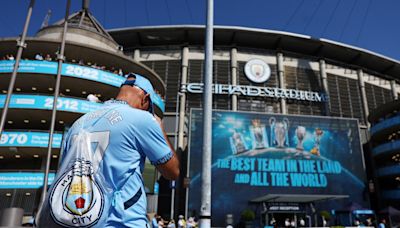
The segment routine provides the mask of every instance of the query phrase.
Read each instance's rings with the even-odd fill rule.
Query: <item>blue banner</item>
[[[39,188],[43,186],[44,174],[42,173],[36,173],[20,172],[22,173],[14,172],[9,172],[5,173],[0,173],[0,189],[35,189]],[[48,182],[49,186],[54,180],[55,174],[53,173],[49,173]]]
[[[363,161],[359,134],[358,121],[354,119],[347,119],[329,118],[314,116],[298,116],[221,111],[212,111],[212,196],[213,226],[222,226],[226,214],[235,214],[234,217],[240,217],[240,212],[248,206],[249,201],[259,199],[269,194],[316,195],[347,195],[349,199],[328,201],[319,204],[320,208],[327,210],[334,209],[343,209],[348,202],[355,202],[364,207],[369,207],[364,197],[366,178],[363,166]],[[203,139],[203,119],[201,110],[192,110],[190,129],[190,177],[189,210],[198,211],[200,207],[201,185],[201,175]]]
[[[48,147],[49,133],[39,132],[3,132],[0,139],[0,147],[8,147],[12,146],[19,147]],[[53,140],[52,147],[55,148],[61,148],[62,134],[56,133],[53,136]]]
[[[31,95],[11,95],[10,108],[35,109],[43,109],[52,110],[53,106],[53,96]],[[103,105],[100,103],[96,103],[84,100],[75,99],[62,97],[59,97],[57,104],[57,110],[64,111],[80,113],[85,113],[96,110]],[[6,95],[0,95],[0,109],[4,106]]]
[[[71,77],[80,78],[84,79],[98,82],[118,87],[125,81],[125,78],[119,75],[108,72],[90,67],[72,64],[65,63],[62,64],[61,75]],[[57,69],[58,63],[49,61],[25,60],[21,60],[18,72],[27,73],[50,74],[52,75],[57,74]],[[9,60],[2,60],[0,63],[0,73],[12,73],[15,61]],[[165,110],[165,104],[161,97],[157,94],[153,94],[153,103],[159,107],[163,113]]]
[[[124,77],[105,71],[89,67],[79,65],[64,63],[62,66],[61,75],[85,79],[103,83],[111,85],[117,87],[119,87],[125,79]],[[21,60],[18,72],[27,73],[53,74],[57,74],[57,69],[58,63],[49,61],[25,60]],[[0,73],[12,73],[15,61],[8,60],[0,61]]]
[[[78,65],[64,63],[62,66],[61,74],[65,76],[67,76],[85,79],[103,83],[118,87],[125,81],[125,78],[116,74],[111,73],[106,71],[99,70],[91,67],[87,67]]]
[[[44,61],[28,60],[21,60],[19,65],[18,72],[25,73],[30,73],[51,74],[57,74],[57,66],[58,66],[57,62]],[[14,60],[3,60],[1,61],[0,62],[0,73],[12,73],[15,62]]]

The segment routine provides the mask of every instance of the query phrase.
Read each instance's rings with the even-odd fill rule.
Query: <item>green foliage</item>
[[[253,211],[249,209],[246,209],[242,211],[241,215],[241,219],[244,221],[253,221],[255,219],[255,215],[254,211]]]
[[[325,211],[321,211],[320,214],[320,215],[326,219],[326,220],[330,220],[331,216],[329,212],[324,210]]]

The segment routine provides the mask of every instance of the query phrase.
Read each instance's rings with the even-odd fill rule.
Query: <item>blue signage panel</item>
[[[42,173],[36,173],[20,172],[22,173],[14,172],[9,172],[5,173],[0,173],[0,189],[35,189],[39,188],[43,186],[44,174]],[[54,173],[49,173],[48,182],[49,185],[53,182],[55,175]]]
[[[85,79],[103,83],[118,87],[121,85],[125,78],[116,74],[101,70],[90,67],[64,63],[62,66],[61,74],[64,76],[67,76]],[[25,60],[21,60],[18,72],[29,73],[52,74],[57,74],[57,69],[58,63],[56,62],[47,61]],[[0,62],[0,73],[12,73],[15,61],[5,60]]]
[[[71,64],[63,64],[62,67],[61,74],[65,76],[67,76],[86,79],[103,83],[118,87],[125,81],[125,78],[116,74],[100,70],[90,67],[83,66]]]
[[[17,147],[48,147],[49,133],[39,132],[3,132],[0,139],[0,147],[8,147],[12,146]],[[62,134],[56,133],[53,136],[53,140],[52,147],[55,148],[60,148],[62,139]]]
[[[43,109],[52,110],[53,106],[53,96],[29,95],[12,95],[10,102],[10,108],[36,109]],[[86,113],[97,109],[103,105],[100,103],[96,103],[84,100],[75,99],[69,98],[59,97],[57,104],[57,110],[64,111],[80,113]],[[0,108],[4,106],[6,95],[0,95]]]
[[[343,209],[348,202],[355,202],[367,208],[368,204],[363,198],[366,180],[363,164],[357,119],[347,119],[328,118],[313,116],[298,116],[221,111],[213,111],[212,118],[212,196],[213,226],[224,226],[225,214],[236,213],[235,217],[240,217],[240,212],[247,207],[249,201],[258,199],[269,194],[348,195],[348,200],[332,200],[317,204],[322,210]],[[201,110],[193,110],[191,114],[190,135],[190,179],[189,210],[196,210],[200,209],[202,153],[203,143],[203,123]]]
[[[90,67],[72,64],[65,63],[62,64],[61,75],[71,77],[80,78],[84,79],[98,82],[118,87],[124,82],[125,78],[119,75],[108,72]],[[21,60],[18,72],[29,73],[52,74],[52,75],[57,74],[57,69],[58,63],[49,61],[25,60]],[[0,63],[0,73],[12,73],[15,61],[7,60],[2,60]],[[156,93],[153,97],[153,103],[159,107],[164,113],[165,110],[165,106],[164,102],[161,97]]]
[[[27,73],[32,73],[51,74],[57,74],[57,62],[46,61],[28,60],[21,60],[19,65],[18,72]],[[4,61],[0,61],[0,73],[11,73],[13,70],[14,65],[15,61],[13,60],[2,60]]]

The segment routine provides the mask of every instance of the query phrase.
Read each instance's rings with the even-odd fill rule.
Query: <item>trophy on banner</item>
[[[266,136],[265,129],[265,125],[260,123],[262,122],[258,119],[254,119],[252,120],[252,124],[250,127],[250,131],[252,136],[253,142],[253,149],[259,149],[268,147],[267,137]]]
[[[231,147],[233,154],[237,154],[245,152],[247,149],[244,142],[243,135],[239,132],[235,130],[234,130],[233,134],[230,138],[230,141]]]
[[[315,155],[320,156],[320,141],[323,134],[323,130],[319,128],[316,128],[314,134],[315,138],[315,142],[314,147],[311,151],[311,153]]]
[[[271,128],[271,142],[275,143],[277,148],[284,148],[288,143],[288,131],[289,121],[287,118],[283,118],[283,120],[281,121],[275,121],[277,120],[273,117],[272,116],[269,120],[269,121]]]
[[[304,149],[303,145],[304,139],[306,135],[306,128],[303,126],[297,126],[296,131],[295,129],[295,134],[298,140],[298,142],[296,148],[298,150],[299,150],[303,151]]]

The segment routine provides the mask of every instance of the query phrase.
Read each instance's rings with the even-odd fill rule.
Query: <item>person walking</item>
[[[186,228],[186,222],[183,215],[179,215],[178,220],[178,228]]]

